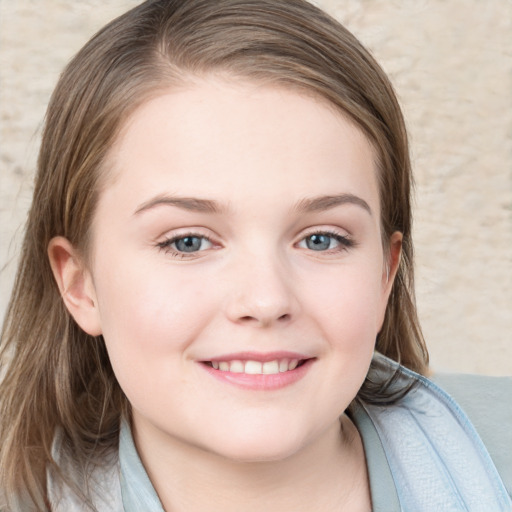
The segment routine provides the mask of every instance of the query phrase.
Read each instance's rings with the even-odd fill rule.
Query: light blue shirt
[[[493,460],[472,423],[456,402],[435,383],[400,366],[400,375],[394,386],[414,385],[407,395],[393,405],[370,405],[358,400],[353,403],[348,412],[362,436],[369,473],[373,512],[512,512],[511,490],[507,490]],[[113,461],[104,468],[98,469],[91,475],[92,489],[92,501],[100,512],[165,512],[136,450],[128,422],[124,421],[121,427],[118,459]],[[55,512],[76,512],[84,510],[83,504],[50,475],[49,480],[49,496]],[[376,353],[372,370],[374,379],[391,375],[399,365]],[[504,455],[498,456],[500,471],[508,477],[512,476],[512,443],[503,445]],[[73,466],[71,458],[59,456],[61,467]],[[512,416],[512,404],[508,401],[504,418],[507,422]],[[54,447],[55,455],[62,454],[62,449],[57,438]],[[511,440],[512,423],[504,426]],[[505,382],[512,391],[512,378]],[[481,431],[486,433],[486,427],[481,426]]]

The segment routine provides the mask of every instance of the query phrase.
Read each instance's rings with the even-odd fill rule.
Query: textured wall
[[[417,250],[417,288],[419,309],[434,369],[512,375],[512,0],[322,0],[315,2],[340,19],[369,47],[391,77],[401,101],[410,131],[417,186],[415,237]],[[30,199],[32,175],[45,106],[59,72],[70,57],[105,22],[138,2],[134,0],[0,0],[0,266],[0,309],[4,311],[11,284],[21,228]]]

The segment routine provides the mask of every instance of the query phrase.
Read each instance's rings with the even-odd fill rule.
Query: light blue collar
[[[403,512],[424,512],[439,511],[462,512],[511,512],[512,501],[487,450],[467,416],[453,399],[433,382],[405,368],[400,367],[400,377],[396,382],[396,386],[406,386],[412,382],[416,383],[408,394],[393,405],[372,405],[359,403],[374,424],[385,453]],[[374,378],[389,375],[398,368],[398,364],[378,354],[374,359]]]
[[[128,422],[124,420],[121,426],[119,448],[119,458],[121,473],[121,491],[123,504],[125,512],[164,512],[163,508],[156,492],[143,466],[136,449]]]
[[[470,421],[454,400],[433,382],[400,366],[400,376],[395,385],[404,386],[415,383],[411,391],[394,405],[371,405],[360,402],[350,412],[362,436],[367,458],[374,509],[392,512],[426,512],[439,511],[462,512],[512,512],[512,502],[488,452]],[[165,512],[136,451],[129,425],[125,420],[121,426],[119,457],[120,463],[122,500],[125,512]],[[376,353],[373,366],[374,378],[389,376],[399,365]]]

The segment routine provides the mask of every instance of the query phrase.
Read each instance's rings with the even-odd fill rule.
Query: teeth
[[[279,364],[279,372],[284,372],[288,371],[289,363],[289,361],[285,360],[281,360]]]
[[[246,361],[245,366],[245,373],[248,374],[262,374],[262,364],[261,362],[253,361]]]
[[[238,360],[228,361],[212,361],[211,364],[213,368],[224,372],[243,373],[255,375],[264,374],[268,375],[281,373],[293,370],[298,366],[300,360],[296,359],[288,360],[287,358],[282,360],[274,360],[263,363],[251,360],[245,361]]]
[[[229,367],[229,371],[233,372],[234,373],[244,373],[244,364],[242,361],[234,360],[236,361],[232,361]]]
[[[288,369],[291,370],[295,369],[297,366],[299,361],[297,360],[291,360],[289,364],[289,365]]]
[[[279,373],[279,363],[276,359],[276,361],[272,361],[266,362],[262,365],[262,373],[265,374],[275,374]]]

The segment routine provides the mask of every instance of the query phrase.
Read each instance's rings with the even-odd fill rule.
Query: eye
[[[203,236],[193,235],[185,235],[187,236],[173,237],[158,244],[158,248],[172,252],[173,251],[180,254],[197,252],[209,249],[212,247],[212,242],[207,238]]]
[[[342,250],[354,246],[354,242],[347,237],[336,233],[328,232],[317,232],[308,235],[299,242],[298,247],[304,248],[315,251],[323,251]]]

